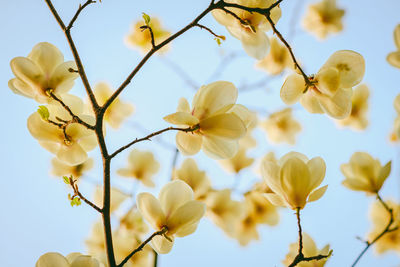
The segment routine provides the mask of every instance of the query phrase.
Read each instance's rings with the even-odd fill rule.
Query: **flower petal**
[[[392,52],[387,55],[386,59],[388,62],[390,64],[395,67],[400,68],[400,51],[395,51],[397,52]]]
[[[27,58],[23,57],[16,57],[11,60],[10,65],[12,71],[16,77],[20,79],[25,83],[34,88],[35,88],[41,85],[44,79],[42,71],[40,69],[34,62]]]
[[[400,24],[398,24],[395,29],[394,32],[394,41],[396,46],[399,51],[400,49]]]
[[[320,114],[324,113],[320,104],[317,98],[318,94],[316,93],[312,90],[308,90],[302,97],[300,100],[301,105],[309,112],[315,114]]]
[[[70,165],[77,165],[82,163],[88,159],[88,156],[86,152],[78,143],[75,142],[71,145],[61,145],[56,155],[58,159],[65,162]]]
[[[238,95],[238,91],[236,87],[230,82],[224,81],[217,81],[201,87],[197,92],[193,99],[192,105],[193,109],[192,114],[200,120],[206,118],[225,107],[235,104]]]
[[[380,189],[386,179],[389,175],[391,171],[391,161],[390,161],[382,167],[379,172],[377,179],[377,185],[378,189]]]
[[[322,182],[325,176],[326,168],[326,166],[324,160],[320,157],[315,157],[308,161],[307,164],[308,168],[309,168],[311,180],[310,182],[309,189],[311,191],[318,187]]]
[[[28,57],[30,59],[37,64],[41,68],[43,72],[49,75],[53,72],[54,69],[64,61],[64,59],[63,55],[59,49],[55,46],[47,42],[41,42],[34,46]]]
[[[328,185],[326,185],[324,186],[319,188],[314,191],[309,195],[308,202],[311,202],[319,200],[325,193],[327,189]]]
[[[70,267],[70,265],[65,257],[63,256],[59,253],[54,252],[51,252],[44,254],[41,256],[40,257],[36,263],[35,267]]]
[[[199,120],[194,116],[189,113],[185,112],[178,112],[171,114],[164,117],[163,119],[168,122],[177,125],[185,125],[190,126],[195,125],[199,123]]]
[[[305,89],[305,83],[303,78],[300,74],[293,73],[286,78],[284,83],[280,91],[280,96],[282,100],[285,104],[291,105],[297,102],[302,96]]]
[[[251,37],[247,37],[241,39],[242,45],[246,53],[250,56],[258,60],[261,60],[266,57],[269,51],[270,45],[269,39],[265,33],[259,30],[254,34],[251,34]]]
[[[168,236],[170,240],[167,239],[163,236],[158,235],[158,236],[153,237],[152,241],[151,242],[153,248],[157,253],[162,254],[166,254],[170,252],[173,246],[174,242],[174,236]]]
[[[275,206],[282,207],[287,207],[288,205],[284,199],[284,198],[277,194],[273,193],[263,193],[263,194],[269,201],[270,202]]]
[[[333,97],[329,97],[322,94],[318,96],[318,100],[320,104],[322,109],[330,116],[336,119],[342,119],[347,117],[350,115],[352,107],[352,103],[351,98],[352,94],[352,90],[351,88],[349,89],[339,89]]]
[[[224,159],[231,158],[237,153],[238,149],[238,141],[234,140],[231,140],[223,138],[216,136],[204,136],[203,145],[203,151],[210,157],[214,159]]]
[[[168,221],[170,217],[176,210],[187,202],[193,200],[194,196],[193,191],[190,186],[181,180],[174,180],[174,181],[167,183],[161,190],[158,197],[160,201],[161,206],[163,210],[167,220]]]
[[[178,104],[177,111],[180,112],[186,112],[190,113],[190,106],[186,98],[180,98]]]
[[[138,208],[141,214],[150,224],[155,230],[159,230],[164,226],[165,222],[165,216],[160,204],[159,200],[157,200],[154,196],[149,193],[144,192],[137,195],[137,202]]]
[[[71,89],[74,84],[74,80],[79,77],[79,74],[75,72],[70,72],[69,69],[77,70],[77,67],[74,61],[68,61],[62,63],[56,67],[56,68],[52,74],[49,83],[49,87],[53,88],[57,93],[62,94],[60,93],[65,93]]]
[[[336,95],[335,94],[339,88],[340,80],[339,72],[337,68],[331,67],[329,68],[325,68],[320,70],[317,74],[315,78],[318,82],[317,84],[318,88],[322,93],[327,95],[331,97],[331,96]]]
[[[183,229],[191,225],[196,224],[203,216],[205,212],[205,204],[195,200],[192,200],[187,202],[174,211],[167,220],[168,233],[173,234],[177,232],[181,229]],[[181,231],[181,236],[183,236],[182,233]]]
[[[234,114],[230,113],[221,114],[214,116],[210,117],[200,122],[200,129],[203,134],[216,136],[224,138],[233,139],[238,139],[244,136],[246,132],[246,128],[243,122],[239,117]]]
[[[194,133],[188,132],[188,133],[180,131],[179,131],[176,136],[176,143],[177,147],[182,154],[186,156],[193,155],[197,153],[198,153],[201,148],[203,141],[203,139],[201,135]]]

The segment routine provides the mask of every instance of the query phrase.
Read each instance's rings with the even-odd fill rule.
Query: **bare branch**
[[[148,140],[150,141],[152,137],[156,136],[163,133],[167,131],[174,130],[186,132],[191,132],[195,131],[199,129],[199,125],[194,125],[196,126],[185,128],[181,128],[171,127],[165,128],[161,130],[154,132],[146,136],[141,138],[137,138],[131,142],[124,146],[120,148],[110,155],[109,157],[112,158],[114,157],[126,149],[135,144],[142,141]]]
[[[69,178],[69,182],[71,186],[72,187],[74,192],[74,196],[71,197],[77,196],[90,206],[100,213],[102,213],[102,209],[92,202],[83,196],[79,190],[77,183],[76,185],[76,180],[73,180],[72,176],[70,177]]]
[[[225,36],[221,35],[219,35],[215,33],[209,28],[208,27],[198,23],[194,26],[200,27],[198,28],[204,29],[206,30],[214,36],[214,37],[219,38],[224,40],[226,39]]]
[[[83,9],[87,7],[89,5],[93,3],[95,3],[97,2],[92,0],[88,0],[82,5],[80,4],[78,9],[75,14],[66,28],[67,32],[68,31],[72,28],[74,23]]]
[[[121,267],[133,256],[138,252],[142,250],[145,246],[148,243],[156,236],[160,235],[164,235],[167,231],[168,229],[165,227],[159,231],[155,232],[149,237],[144,241],[134,250],[127,256],[125,258],[121,263],[117,265],[117,267]]]

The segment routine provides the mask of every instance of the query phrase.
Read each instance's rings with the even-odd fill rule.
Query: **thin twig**
[[[198,23],[194,26],[200,27],[198,28],[204,29],[206,30],[214,36],[214,37],[219,38],[223,40],[227,39],[224,37],[226,36],[220,35],[219,35],[215,33],[209,28],[208,27]]]
[[[139,28],[143,30],[141,31],[145,30],[149,30],[150,35],[151,39],[152,49],[154,49],[156,45],[155,44],[155,40],[154,33],[151,27],[147,25],[144,25]]]
[[[296,257],[295,257],[293,261],[288,267],[293,267],[297,265],[298,263],[306,261],[306,262],[316,260],[320,260],[328,258],[332,253],[332,249],[328,254],[329,255],[318,255],[307,257],[304,256],[303,251],[303,243],[302,230],[300,216],[300,208],[297,208],[296,211],[297,222],[298,226],[299,240],[299,244],[298,253]]]
[[[117,265],[117,267],[121,267],[133,256],[138,252],[142,250],[146,244],[150,242],[154,237],[159,235],[163,235],[167,232],[167,228],[165,227],[159,231],[155,232],[149,237],[144,241],[134,250],[127,256],[125,258],[121,263]]]
[[[154,259],[153,263],[153,267],[157,267],[158,265],[158,254],[153,248]]]
[[[74,23],[83,9],[87,7],[89,5],[93,3],[95,3],[97,2],[92,0],[88,0],[82,5],[80,4],[78,9],[77,10],[75,14],[66,28],[67,32],[68,31],[72,28]]]
[[[93,130],[95,129],[95,126],[89,124],[82,120],[79,116],[75,115],[68,105],[65,104],[62,99],[58,98],[53,92],[49,92],[49,96],[56,101],[61,104],[62,107],[69,113],[72,118],[72,122],[75,122],[85,126],[87,128]]]
[[[110,155],[109,157],[112,158],[114,157],[126,149],[135,144],[142,141],[148,140],[150,141],[152,137],[156,136],[163,133],[167,131],[174,130],[186,132],[191,132],[195,131],[199,129],[199,127],[198,125],[194,125],[196,126],[185,128],[181,128],[171,127],[165,128],[161,130],[154,132],[146,136],[141,138],[137,138],[131,142],[124,146],[120,148]]]
[[[378,200],[385,209],[389,214],[390,218],[388,223],[381,233],[376,236],[371,242],[367,241],[365,241],[366,245],[367,246],[363,249],[354,262],[351,266],[354,267],[358,263],[361,258],[371,246],[387,233],[394,231],[398,229],[398,227],[391,228],[391,227],[394,222],[394,218],[393,209],[388,206],[382,199],[379,194],[380,193],[376,193],[376,196]]]
[[[69,182],[71,186],[73,189],[75,195],[77,196],[90,206],[100,213],[102,213],[102,209],[92,202],[83,196],[79,190],[78,186],[75,179],[74,181],[72,177],[69,177]]]

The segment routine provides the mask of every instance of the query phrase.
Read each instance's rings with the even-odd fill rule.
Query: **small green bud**
[[[142,12],[142,16],[146,25],[149,26],[150,20],[151,20],[149,15],[145,14],[147,13]]]
[[[49,118],[49,111],[46,106],[40,105],[42,106],[39,106],[37,111],[43,120],[47,121]]]

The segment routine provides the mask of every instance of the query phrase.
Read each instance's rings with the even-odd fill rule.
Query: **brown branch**
[[[224,37],[226,36],[220,35],[219,35],[215,33],[209,28],[208,27],[198,23],[194,26],[200,27],[198,28],[203,29],[205,29],[206,30],[214,36],[214,37],[219,38],[223,40],[227,39]]]
[[[119,95],[131,81],[133,78],[139,71],[151,56],[163,47],[187,31],[192,28],[195,27],[198,22],[211,11],[217,8],[217,5],[220,5],[220,2],[216,3],[212,0],[207,8],[190,23],[180,30],[162,42],[151,49],[143,58],[139,63],[128,76],[125,80],[119,87],[105,103],[101,108],[104,112]]]
[[[83,196],[79,190],[77,183],[76,185],[76,180],[73,180],[72,176],[70,177],[69,178],[69,182],[72,188],[73,188],[74,194],[72,197],[77,196],[90,206],[100,213],[102,213],[102,209],[92,202]]]
[[[67,32],[68,31],[72,28],[74,23],[83,9],[87,7],[89,5],[93,3],[96,3],[96,1],[91,0],[87,0],[83,5],[79,4],[79,7],[75,14],[66,28]]]
[[[153,248],[154,259],[153,263],[153,267],[157,267],[158,265],[158,254]]]
[[[60,26],[61,28],[64,32],[71,50],[76,64],[78,69],[78,72],[80,76],[84,86],[87,94],[89,98],[93,109],[96,114],[98,113],[99,106],[94,95],[84,69],[83,65],[76,47],[71,35],[70,30],[70,28],[67,28],[58,13],[53,4],[51,0],[44,0],[48,6],[51,12]]]
[[[154,132],[146,136],[141,138],[137,138],[131,142],[124,146],[123,146],[110,155],[109,157],[112,158],[131,146],[139,142],[147,140],[151,141],[151,138],[155,136],[159,135],[167,131],[174,130],[186,132],[192,132],[199,129],[199,125],[194,125],[196,126],[185,128],[181,128],[171,127],[165,128],[161,130]]]
[[[156,236],[160,235],[164,235],[167,231],[167,230],[166,226],[159,231],[155,232],[149,237],[144,241],[134,250],[127,256],[125,258],[121,263],[117,265],[117,267],[121,267],[133,256],[138,252],[142,250],[145,246],[148,243]]]
[[[155,44],[155,40],[153,31],[151,27],[147,25],[144,25],[139,28],[142,29],[142,31],[147,29],[148,31],[149,29],[151,39],[152,49],[154,49],[156,45]]]
[[[393,209],[391,208],[383,201],[378,192],[376,194],[377,199],[389,214],[390,218],[388,223],[381,233],[376,236],[371,242],[365,240],[366,246],[361,252],[351,266],[354,267],[358,263],[361,258],[371,246],[387,233],[394,231],[398,229],[398,227],[391,228],[391,227],[394,222],[394,218]]]
[[[62,100],[63,99],[58,98],[53,92],[49,92],[49,96],[56,101],[61,104],[62,107],[69,113],[72,118],[72,122],[75,122],[85,126],[87,128],[93,130],[95,129],[95,126],[89,124],[84,121],[78,116],[73,113],[69,106],[65,104]]]
[[[306,261],[320,260],[328,258],[332,253],[332,249],[328,254],[329,255],[318,255],[309,257],[305,257],[303,253],[303,243],[302,230],[300,216],[300,208],[297,208],[296,211],[297,222],[298,226],[299,240],[299,244],[298,253],[291,264],[287,267],[293,267],[297,265],[298,263]]]

